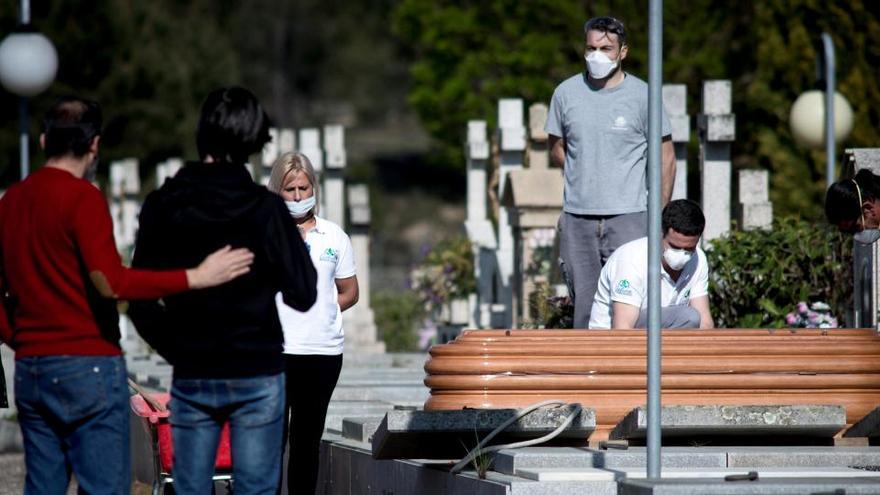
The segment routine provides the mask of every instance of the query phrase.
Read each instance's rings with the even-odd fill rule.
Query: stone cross
[[[522,169],[524,154],[526,147],[526,130],[523,124],[523,101],[519,99],[500,99],[498,106],[498,130],[500,149],[498,177],[498,198],[503,196],[508,176],[511,171]],[[493,322],[493,326],[511,328],[513,321],[513,293],[512,280],[514,269],[514,236],[507,209],[499,207],[498,222],[498,247],[496,253],[498,265],[498,281],[497,302],[504,306],[504,313],[498,315],[500,321]]]
[[[281,154],[294,151],[296,142],[295,135],[292,129],[282,128],[270,128],[269,132],[271,140],[265,144],[260,157],[258,182],[263,185],[268,185],[272,167],[277,159]],[[252,167],[249,170],[254,177],[254,171]]]
[[[369,229],[371,220],[369,202],[369,190],[365,184],[348,185],[349,225],[348,233],[351,239],[356,264],[360,295],[358,303],[343,314],[343,322],[345,334],[345,351],[350,352],[384,352],[385,348],[384,343],[377,340],[377,331],[373,312],[370,302],[370,270]]]
[[[484,328],[491,326],[491,309],[493,301],[492,291],[497,262],[494,251],[497,246],[494,228],[487,216],[487,163],[490,156],[486,122],[481,120],[471,120],[467,126],[467,143],[465,149],[467,165],[467,218],[465,222],[465,230],[473,248],[477,286],[477,292],[469,297],[469,319],[468,326]]]
[[[265,185],[267,184],[271,168],[280,153],[280,142],[279,129],[275,128],[270,128],[269,131],[270,137],[270,141],[265,144],[262,151],[260,165],[260,176],[259,180],[261,184]]]
[[[753,169],[738,170],[738,194],[739,200],[736,208],[738,225],[745,230],[762,229],[769,230],[772,226],[773,211],[772,204],[769,200],[769,179],[767,170]]]
[[[137,159],[129,158],[110,163],[110,212],[114,226],[114,235],[118,250],[125,252],[133,246],[135,241],[138,223],[137,218],[139,207],[138,195],[141,187]]]
[[[162,186],[167,178],[174,177],[179,170],[183,165],[183,160],[180,158],[170,158],[165,161],[158,163],[155,170],[156,178],[156,187],[157,189]]]
[[[325,206],[322,216],[344,228],[345,217],[344,170],[347,162],[347,158],[344,143],[344,128],[340,125],[329,125],[324,127],[324,137],[325,169],[323,180],[323,188],[322,201]]]
[[[529,301],[539,282],[550,284],[549,275],[555,260],[550,259],[550,264],[540,261],[552,257],[557,222],[563,206],[563,177],[560,168],[550,168],[547,146],[547,135],[544,131],[547,115],[546,106],[542,104],[530,106],[529,119],[529,168],[509,171],[501,200],[513,228],[514,248],[512,326],[516,327],[525,322],[532,322],[537,315],[531,315]]]
[[[676,172],[671,199],[687,199],[687,145],[690,139],[690,122],[686,107],[687,95],[686,86],[682,84],[667,84],[662,87],[663,104],[672,127],[672,138],[676,159]]]
[[[543,170],[549,168],[549,164],[548,135],[544,129],[548,114],[548,108],[546,104],[540,103],[535,103],[529,107],[529,119],[528,168],[534,170]]]
[[[723,236],[729,231],[731,216],[731,144],[735,138],[735,117],[731,109],[731,82],[727,80],[704,81],[702,92],[702,111],[697,120],[700,151],[702,207],[707,222],[702,239],[704,248],[708,245],[708,241]]]
[[[305,128],[299,130],[298,146],[299,145],[298,151],[307,157],[311,163],[318,177],[319,182],[323,183],[324,161],[324,152],[321,146],[321,133],[319,128]],[[319,199],[318,211],[326,211],[325,195]]]

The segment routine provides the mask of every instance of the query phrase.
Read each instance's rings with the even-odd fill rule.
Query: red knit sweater
[[[159,298],[188,289],[185,270],[159,272],[129,269],[122,265],[113,237],[113,228],[106,201],[100,191],[88,182],[58,168],[43,167],[23,181],[12,186],[0,200],[0,288],[5,294],[5,304],[0,306],[0,339],[16,350],[16,357],[55,355],[119,355],[120,351],[114,299]]]

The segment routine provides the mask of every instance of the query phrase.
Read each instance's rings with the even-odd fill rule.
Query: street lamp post
[[[19,112],[20,163],[22,180],[27,176],[29,169],[29,152],[28,111],[27,98],[39,94],[50,86],[56,75],[58,66],[58,58],[56,50],[50,40],[35,30],[30,24],[30,7],[29,0],[21,0],[21,10],[20,25],[0,43],[0,84],[8,91],[20,97]]]
[[[817,62],[817,77],[823,90],[815,89],[802,93],[793,104],[790,114],[790,124],[793,137],[798,144],[813,149],[826,149],[826,188],[832,184],[835,178],[836,144],[848,136],[853,126],[853,111],[848,101],[839,93],[835,92],[836,80],[836,66],[833,43],[829,33],[822,33],[822,50]]]

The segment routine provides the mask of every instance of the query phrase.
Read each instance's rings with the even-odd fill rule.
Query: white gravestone
[[[682,84],[665,84],[662,89],[663,104],[672,127],[672,139],[676,160],[676,171],[671,199],[687,199],[687,145],[690,139],[690,122],[686,107],[687,95],[686,86]]]
[[[702,240],[704,247],[708,246],[708,242],[729,233],[731,216],[731,144],[735,138],[735,116],[731,112],[731,82],[728,80],[704,81],[702,96],[702,112],[697,118],[700,149],[702,208],[707,221]]]
[[[498,177],[498,198],[503,196],[508,176],[511,171],[522,169],[524,154],[526,147],[526,130],[523,124],[523,101],[519,99],[499,99],[498,112],[500,151]],[[504,307],[503,313],[493,314],[493,325],[508,328],[513,324],[514,305],[512,279],[514,268],[514,237],[507,209],[501,207],[498,213],[498,248],[496,252],[498,267],[498,287],[496,301]]]
[[[384,342],[377,341],[377,330],[374,316],[370,301],[370,245],[369,231],[370,221],[369,192],[366,185],[350,185],[348,189],[348,197],[350,225],[347,233],[351,238],[357,269],[357,275],[360,295],[358,303],[343,314],[343,325],[345,333],[345,352],[385,352]]]
[[[344,128],[340,125],[329,125],[324,127],[324,137],[325,171],[323,175],[323,202],[325,206],[323,217],[343,227],[345,214],[344,173],[347,158],[344,143]]]
[[[491,326],[492,291],[493,280],[496,275],[497,260],[494,252],[497,246],[494,228],[487,216],[487,191],[488,187],[487,164],[490,156],[486,122],[481,120],[468,121],[467,132],[467,141],[465,149],[467,164],[467,218],[465,222],[465,229],[472,246],[474,257],[475,276],[477,283],[477,292],[468,298],[469,326],[483,328]]]
[[[773,213],[772,204],[769,200],[769,174],[767,170],[753,169],[738,170],[738,191],[737,220],[739,227],[745,230],[760,229],[771,229]]]

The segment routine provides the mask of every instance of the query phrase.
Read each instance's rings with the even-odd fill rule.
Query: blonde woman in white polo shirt
[[[319,187],[314,169],[307,157],[300,153],[285,153],[277,159],[272,168],[268,188],[282,196],[296,222],[318,274],[317,300],[310,310],[301,312],[285,305],[279,295],[275,300],[284,334],[284,352],[287,380],[287,395],[289,418],[285,431],[289,434],[288,493],[314,494],[319,464],[319,446],[329,402],[341,371],[343,346],[342,312],[354,305],[358,299],[358,283],[350,238],[339,225],[317,216]]]

